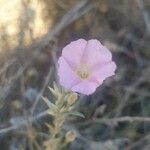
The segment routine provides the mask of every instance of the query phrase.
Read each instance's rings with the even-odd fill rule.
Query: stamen
[[[89,78],[90,74],[88,69],[86,68],[88,67],[83,66],[81,68],[80,66],[77,70],[77,74],[81,79],[85,79]]]

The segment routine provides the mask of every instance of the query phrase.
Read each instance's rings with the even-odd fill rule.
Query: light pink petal
[[[82,81],[82,82],[76,85],[71,88],[72,91],[81,93],[87,95],[89,95],[95,92],[95,91],[98,86],[98,84],[94,82],[88,81]]]
[[[108,62],[112,60],[112,55],[110,51],[97,40],[95,39],[91,39],[93,40],[89,40],[87,44],[86,49],[84,52],[83,61],[85,61],[88,66],[92,66],[100,63]]]
[[[110,62],[109,62],[105,64],[101,65],[97,65],[93,68],[93,72],[92,77],[96,79],[97,79],[97,81],[101,82],[99,83],[104,82],[102,81],[106,79],[106,78],[111,76],[115,74],[116,66],[116,64],[112,61]]]
[[[79,39],[79,40],[72,42],[65,47],[62,52],[62,56],[60,57],[58,62],[59,66],[58,69],[58,73],[60,80],[60,84],[66,88],[71,90],[75,92],[78,92],[84,94],[89,95],[95,92],[96,88],[101,85],[106,78],[111,76],[115,74],[116,66],[116,65],[112,60],[112,55],[110,51],[98,41],[99,40],[94,39],[87,41],[83,39]],[[85,66],[85,71],[89,71],[90,77],[86,79],[80,79],[80,77],[76,74],[80,68],[80,66],[83,70]],[[84,69],[83,72],[84,74]]]
[[[80,82],[80,80],[72,69],[69,65],[65,60],[63,57],[60,57],[58,61],[58,72],[60,83],[61,85],[68,89],[72,87],[74,85]]]
[[[74,41],[72,42],[65,47],[63,48],[62,55],[69,64],[74,68],[74,67],[79,66],[80,62],[81,62],[81,58],[84,52],[87,42],[87,41],[83,39],[78,39],[80,40]]]

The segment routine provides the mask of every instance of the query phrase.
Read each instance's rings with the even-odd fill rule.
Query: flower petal
[[[92,73],[92,77],[94,78],[95,77],[100,83],[104,81],[103,80],[107,79],[106,78],[111,76],[115,74],[115,72],[116,68],[117,68],[115,63],[112,61],[105,64],[101,65],[98,66],[97,64],[96,67],[93,68]]]
[[[71,88],[72,91],[81,93],[87,95],[89,95],[95,92],[96,89],[99,85],[97,83],[89,81],[82,81],[82,82],[76,85]]]
[[[108,62],[112,60],[112,55],[110,51],[97,40],[95,39],[91,39],[93,40],[89,40],[87,43],[86,50],[84,51],[84,55],[82,60],[85,61],[88,66],[92,66],[100,63]]]
[[[58,72],[60,83],[60,84],[66,88],[68,88],[68,89],[72,87],[74,85],[75,85],[80,82],[80,80],[73,70],[71,68],[68,63],[67,63],[63,57],[60,57],[58,61],[58,66],[59,64],[58,68]]]
[[[58,73],[60,80],[60,84],[66,88],[71,90],[75,92],[77,92],[88,95],[92,94],[96,89],[99,85],[101,85],[106,78],[111,76],[115,74],[116,66],[116,65],[112,60],[112,55],[110,51],[98,41],[99,40],[94,39],[87,41],[83,39],[79,39],[79,40],[72,42],[66,46],[63,50],[62,55],[59,59],[58,64],[59,62]],[[87,73],[89,75],[88,78],[80,78],[80,74],[78,75],[77,76],[78,70],[82,73],[81,74]]]
[[[87,42],[87,41],[83,39],[79,39],[79,40],[74,41],[69,44],[65,47],[63,48],[62,55],[69,64],[73,67],[79,66],[80,62],[81,62],[81,58],[84,52]]]

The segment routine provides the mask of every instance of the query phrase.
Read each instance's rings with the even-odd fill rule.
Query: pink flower
[[[95,92],[96,88],[101,85],[106,78],[111,76],[115,74],[116,66],[116,65],[112,60],[112,55],[110,51],[97,40],[96,39],[92,39],[88,41],[87,41],[83,39],[78,39],[80,40],[74,41],[72,42],[65,47],[63,48],[62,55],[59,59],[58,62],[58,73],[60,81],[60,84],[66,88],[72,90],[70,91],[78,92],[84,94],[89,95]]]

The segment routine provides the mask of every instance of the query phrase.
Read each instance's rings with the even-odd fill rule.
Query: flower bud
[[[66,142],[69,142],[67,143],[74,141],[76,139],[76,135],[75,131],[68,131],[66,134]]]
[[[76,101],[78,97],[77,93],[73,93],[69,95],[67,101],[70,106],[74,104]]]

